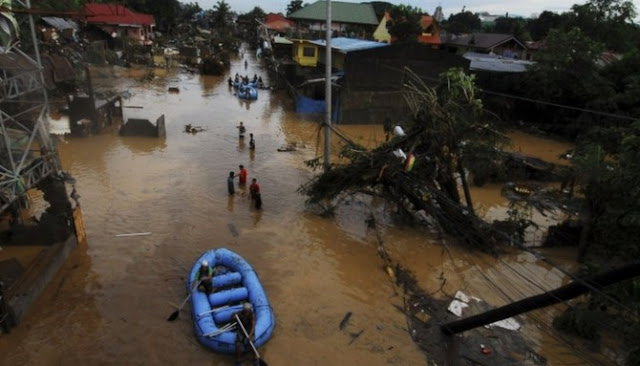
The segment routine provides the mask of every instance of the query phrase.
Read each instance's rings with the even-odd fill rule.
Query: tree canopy
[[[395,40],[395,42],[417,42],[417,38],[421,31],[420,20],[423,13],[420,8],[403,5],[398,5],[390,7],[389,10],[391,20],[387,22],[387,27],[390,34]]]
[[[294,12],[303,8],[303,1],[301,0],[292,0],[287,6],[286,11],[286,15],[288,15]]]
[[[471,33],[472,32],[481,30],[481,21],[478,15],[473,13],[469,11],[463,11],[456,14],[450,14],[449,18],[443,23],[443,27],[453,34]]]
[[[219,0],[213,7],[213,22],[214,27],[221,29],[227,26],[230,20],[231,10],[229,4],[224,0]]]

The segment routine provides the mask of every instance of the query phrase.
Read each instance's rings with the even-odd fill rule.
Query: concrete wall
[[[77,241],[75,235],[70,235],[66,242],[57,243],[43,250],[26,270],[18,284],[12,287],[11,292],[7,293],[8,303],[15,317],[16,323],[19,323],[29,309],[36,301],[52,279],[65,262],[72,250],[77,247]]]

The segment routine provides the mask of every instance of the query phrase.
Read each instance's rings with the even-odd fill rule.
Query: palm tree
[[[219,0],[213,8],[214,14],[214,27],[222,28],[226,26],[229,18],[230,10],[229,4],[226,3],[225,0]]]

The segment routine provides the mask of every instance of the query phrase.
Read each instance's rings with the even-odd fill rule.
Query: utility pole
[[[324,139],[324,168],[326,172],[330,167],[330,133],[332,105],[332,97],[331,93],[332,87],[331,77],[332,71],[332,55],[331,46],[332,28],[331,30],[332,19],[331,0],[326,0],[326,38],[325,61],[326,65],[325,70],[325,116]]]
[[[639,262],[579,280],[574,281],[569,284],[548,292],[538,295],[526,298],[521,300],[480,314],[456,321],[444,324],[440,326],[441,331],[447,335],[451,335],[499,321],[514,316],[530,311],[572,299],[595,289],[640,276],[640,262]]]

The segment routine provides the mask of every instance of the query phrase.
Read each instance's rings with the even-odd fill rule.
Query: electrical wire
[[[578,107],[557,103],[540,100],[517,95],[498,92],[493,91],[481,88],[477,88],[480,92],[499,96],[514,99],[526,101],[539,104],[552,106],[554,107],[578,111],[614,118],[633,121],[640,121],[640,118],[636,118],[617,114],[590,109]],[[385,64],[378,63],[377,65],[398,72],[405,74],[407,70]],[[437,78],[421,75],[416,75],[422,80],[436,82],[441,81]]]

